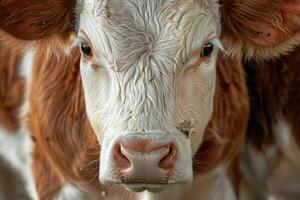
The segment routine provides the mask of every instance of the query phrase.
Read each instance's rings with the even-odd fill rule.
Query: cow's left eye
[[[84,42],[82,42],[80,46],[81,50],[82,53],[87,56],[92,56],[92,52],[91,48],[88,43]]]
[[[201,50],[201,57],[209,57],[212,53],[214,49],[214,47],[212,43],[210,42],[205,44],[204,44]]]

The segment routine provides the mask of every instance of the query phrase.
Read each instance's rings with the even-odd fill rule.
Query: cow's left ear
[[[223,42],[229,53],[233,55],[245,56],[246,58],[267,59],[273,58],[289,52],[296,46],[300,44],[300,0],[225,0],[221,0],[222,7],[223,31]]]
[[[74,10],[76,2],[75,0],[0,0],[0,28],[14,36],[21,39],[28,40],[32,40],[41,39],[48,36],[56,34],[63,34],[72,30],[75,16],[74,15]]]

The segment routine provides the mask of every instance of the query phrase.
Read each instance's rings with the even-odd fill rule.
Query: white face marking
[[[110,1],[101,1],[94,5],[90,2],[84,5],[79,22],[79,38],[90,46],[92,51],[92,56],[82,55],[81,64],[81,71],[88,117],[102,147],[101,158],[100,176],[112,176],[108,171],[112,145],[115,138],[121,135],[138,132],[156,132],[174,137],[178,144],[179,154],[173,181],[178,182],[192,181],[192,158],[201,143],[204,131],[211,116],[213,108],[213,99],[215,87],[216,71],[215,67],[216,63],[219,43],[217,37],[220,27],[218,19],[217,1],[206,3],[202,1],[164,0],[150,1],[142,0],[122,1],[112,0]],[[208,58],[201,56],[201,50],[204,44],[213,42],[215,49]],[[181,131],[183,122],[188,122],[188,137]]]

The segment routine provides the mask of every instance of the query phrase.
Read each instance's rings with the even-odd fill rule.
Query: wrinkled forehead
[[[94,9],[95,12],[99,14],[104,10],[102,9],[106,9],[109,8],[104,6],[109,6],[109,5],[115,10],[120,11],[120,9],[127,9],[134,8],[135,10],[139,8],[137,7],[134,6],[141,6],[140,8],[143,9],[142,7],[145,6],[153,6],[158,9],[161,8],[170,6],[181,7],[191,5],[189,6],[195,7],[195,6],[201,9],[215,9],[211,7],[213,7],[218,4],[218,0],[76,0],[80,7],[81,6],[86,6]]]
[[[171,21],[174,23],[180,23],[182,18],[182,17],[190,15],[198,16],[197,20],[201,20],[200,17],[204,19],[214,15],[216,21],[218,21],[218,0],[149,0],[79,0],[78,5],[82,17],[89,15],[94,17],[101,21],[104,19],[109,19],[111,25],[115,25],[126,22],[131,22],[145,24],[151,24],[151,20],[159,19],[160,20]]]
[[[95,45],[103,48],[99,51],[106,56],[113,55],[119,55],[116,57],[123,57],[130,52],[143,52],[150,51],[154,52],[158,49],[166,48],[166,52],[174,55],[183,48],[192,50],[199,47],[205,38],[213,32],[219,33],[220,26],[219,21],[217,5],[217,1],[197,0],[105,0],[101,1],[91,0],[85,0],[81,5],[80,23],[79,28],[85,31]]]

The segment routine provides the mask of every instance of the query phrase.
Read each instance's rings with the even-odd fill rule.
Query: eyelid
[[[201,45],[200,47],[193,51],[186,63],[185,62],[183,67],[185,68],[192,65],[196,63],[199,58],[199,56],[201,52],[203,45],[205,45],[205,44],[214,40],[217,39],[217,34],[214,32],[209,35],[208,36]]]
[[[81,29],[80,29],[78,34],[78,38],[82,44],[82,42],[84,42],[88,43],[90,46],[93,52],[94,52],[94,50],[93,46],[86,33]]]
[[[89,41],[87,34],[81,29],[80,29],[78,33],[78,38]]]
[[[80,43],[86,42],[90,47],[92,51],[93,55],[95,55],[95,51],[92,44],[87,36],[87,35],[84,31],[80,29],[78,34],[78,38]]]
[[[79,43],[86,42],[86,39],[80,36],[78,36],[78,39]]]
[[[80,43],[86,42],[86,43],[90,44],[89,40],[88,40],[84,37],[80,35],[78,35],[78,39]]]
[[[209,42],[217,38],[217,34],[214,32],[212,33],[205,39],[203,44],[202,45],[202,46],[208,42]]]
[[[218,38],[216,33],[214,32],[209,35],[208,36],[204,41],[199,48],[194,51],[193,52],[189,57],[189,59],[184,63],[183,67],[184,69],[192,67],[202,58],[200,56],[203,45],[204,45],[209,42],[211,42]]]
[[[84,42],[88,43],[91,49],[92,49],[93,57],[93,58],[95,61],[99,59],[100,55],[102,57],[104,57],[104,54],[101,52],[95,50],[92,44],[92,43],[86,33],[81,29],[80,29],[78,33],[78,38],[80,42],[80,43]]]

